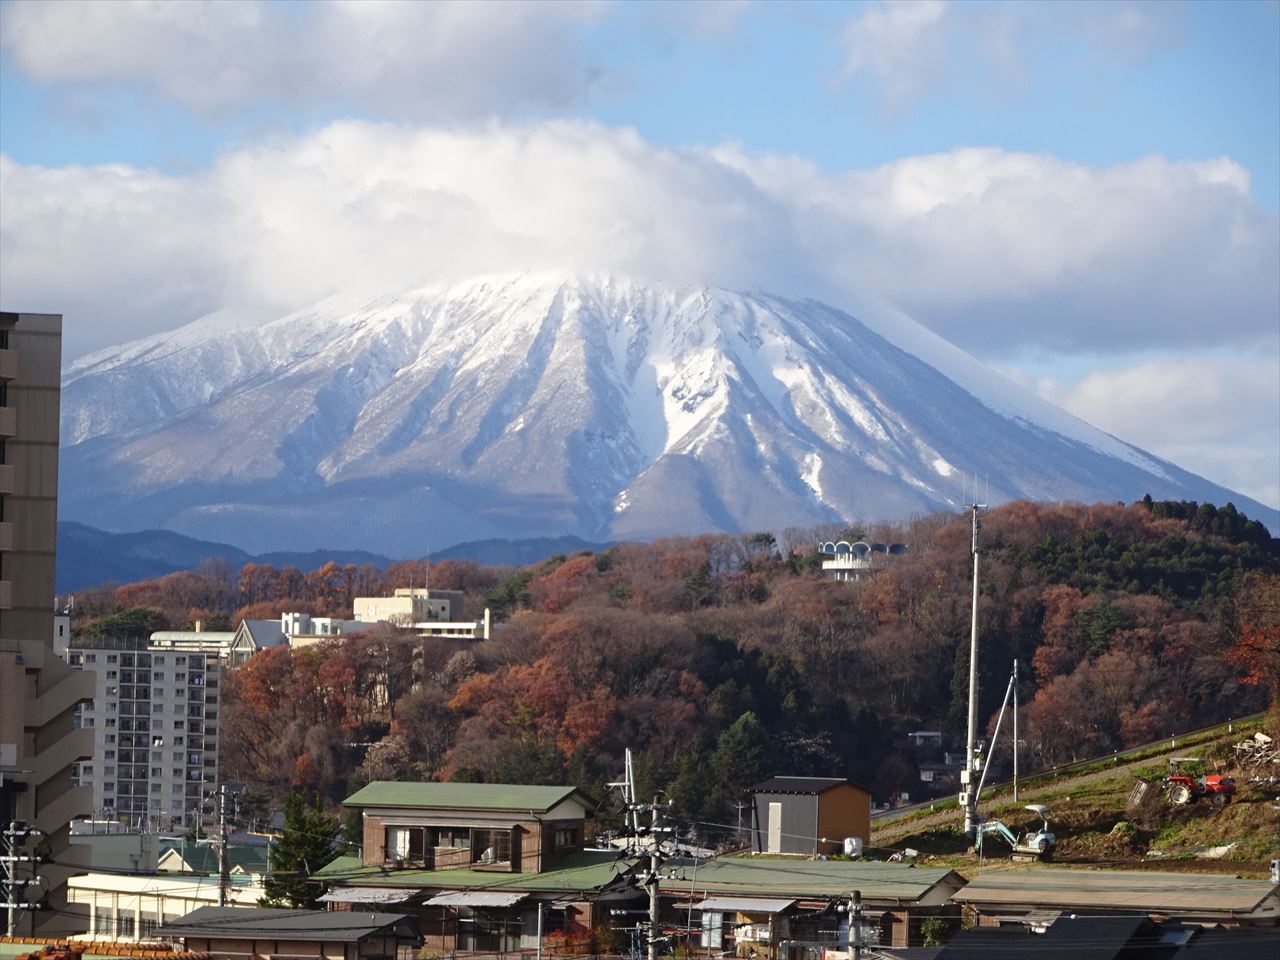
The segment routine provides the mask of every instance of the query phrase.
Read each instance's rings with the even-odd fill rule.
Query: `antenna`
[[[961,788],[959,802],[964,811],[964,826],[966,835],[972,839],[976,829],[976,809],[978,798],[972,787],[972,774],[975,770],[975,749],[977,718],[978,601],[979,597],[979,557],[980,553],[979,532],[980,528],[979,513],[987,505],[974,502],[971,506],[973,570],[968,718],[967,732],[966,767],[961,773]]]

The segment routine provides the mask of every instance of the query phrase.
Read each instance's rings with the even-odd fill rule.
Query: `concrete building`
[[[78,708],[77,725],[93,732],[92,760],[80,764],[75,772],[79,782],[92,788],[92,808],[98,816],[116,818],[136,828],[159,831],[183,829],[200,818],[202,802],[217,783],[221,672],[243,662],[260,649],[254,639],[240,632],[158,631],[148,639],[75,638],[65,650],[68,662],[94,678],[94,700]]]
[[[464,592],[455,590],[431,590],[427,588],[397,588],[392,597],[354,597],[353,608],[355,620],[361,624],[389,623],[412,630],[419,636],[465,639],[489,639],[491,632],[490,611],[486,609],[480,621],[462,621],[464,598]]]
[[[44,833],[43,848],[60,862],[68,860],[71,820],[92,810],[91,792],[73,785],[72,765],[92,755],[92,735],[74,728],[75,706],[92,695],[91,679],[71,669],[54,655],[54,588],[58,481],[61,344],[61,316],[49,314],[0,313],[0,824],[20,820]],[[15,924],[18,934],[57,934],[63,930],[67,867],[54,863],[40,867],[46,882],[31,895],[48,899],[48,911],[18,911]]]

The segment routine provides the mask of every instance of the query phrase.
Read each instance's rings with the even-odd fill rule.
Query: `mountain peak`
[[[616,275],[563,271],[482,276],[378,297],[337,296],[261,325],[224,315],[83,359],[68,370],[64,386],[64,516],[101,526],[164,526],[190,535],[231,539],[244,549],[306,549],[321,543],[406,555],[463,540],[570,533],[594,539],[795,526],[858,518],[882,519],[959,504],[966,475],[991,477],[992,499],[1135,499],[1143,495],[1221,499],[1230,494],[1089,426],[1014,385],[904,316],[882,306],[861,305],[853,315],[818,302]]]

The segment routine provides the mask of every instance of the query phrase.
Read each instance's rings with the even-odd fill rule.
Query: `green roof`
[[[177,852],[191,872],[207,874],[217,873],[219,867],[217,850],[210,845],[204,844],[189,844],[185,846],[177,844],[162,850],[159,857],[163,858],[171,852]],[[263,846],[229,845],[228,854],[229,868],[233,869],[238,866],[247,873],[266,873],[269,863],[268,847]]]
[[[430,783],[387,781],[375,781],[362,788],[343,802],[348,806],[375,806],[456,809],[474,809],[546,812],[576,794],[585,805],[591,802],[576,787],[464,783]]]
[[[859,889],[864,899],[915,901],[925,896],[937,885],[954,876],[954,887],[960,887],[964,881],[951,870],[879,862],[802,860],[724,857],[695,864],[691,861],[668,860],[663,871],[674,871],[676,878],[663,884],[663,894],[701,898],[707,894],[733,894],[741,896],[784,896],[795,899],[846,896]],[[345,885],[460,889],[464,888],[563,892],[586,892],[602,888],[637,862],[609,851],[583,851],[555,859],[550,870],[541,873],[511,874],[459,869],[441,870],[395,869],[378,866],[363,867],[358,856],[341,856],[313,875],[315,879]]]
[[[620,858],[617,853],[605,851],[580,851],[553,859],[549,870],[538,873],[507,873],[458,869],[436,870],[414,869],[392,869],[379,866],[363,867],[359,856],[340,856],[312,875],[313,879],[356,886],[418,887],[437,889],[460,889],[464,888],[541,891],[560,893],[593,891],[602,888],[630,868],[634,861]]]

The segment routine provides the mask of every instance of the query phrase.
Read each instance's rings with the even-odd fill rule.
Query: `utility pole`
[[[227,791],[226,784],[219,785],[217,796],[218,810],[218,862],[219,872],[218,903],[219,907],[226,907],[230,882],[229,869],[227,819]]]
[[[852,896],[851,919],[850,935],[853,960],[862,960],[864,947],[863,930],[862,902],[860,890],[854,890]]]
[[[1013,802],[1018,802],[1018,775],[1019,771],[1018,762],[1019,744],[1018,721],[1018,660],[1015,659],[1013,665]]]
[[[961,775],[960,803],[964,810],[964,829],[967,837],[972,840],[975,835],[977,798],[972,788],[972,775],[975,765],[975,750],[977,719],[978,602],[979,596],[979,512],[986,504],[971,504],[973,570],[968,718],[966,757],[966,766]]]
[[[651,808],[651,830],[649,908],[649,923],[648,960],[657,960],[658,940],[660,931],[659,920],[659,898],[660,840],[658,824],[659,806],[658,799],[655,795]]]
[[[29,881],[20,877],[23,869],[20,865],[27,864],[36,865],[45,859],[36,854],[19,853],[32,836],[44,836],[43,832],[27,826],[25,821],[10,821],[0,833],[0,876],[3,882],[0,891],[5,898],[4,903],[7,912],[6,933],[8,937],[16,936],[17,910],[42,910],[41,903],[27,901],[25,891],[28,886],[40,884],[41,878],[34,876]]]

